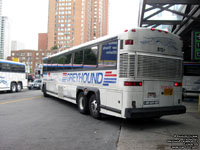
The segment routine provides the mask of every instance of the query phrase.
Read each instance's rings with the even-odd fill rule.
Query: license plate
[[[172,95],[173,95],[173,89],[164,89],[164,94],[165,96]]]
[[[148,93],[148,98],[156,98],[156,93]]]

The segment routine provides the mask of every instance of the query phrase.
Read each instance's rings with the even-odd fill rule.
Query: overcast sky
[[[50,0],[3,0],[3,14],[4,16],[8,16],[10,21],[10,34],[11,40],[16,40],[21,42],[24,43],[26,49],[34,49],[36,50],[38,46],[38,33],[45,33],[47,32],[48,20],[48,1]],[[117,34],[122,32],[126,29],[128,29],[133,28],[137,26],[138,14],[139,4],[139,0],[108,0],[110,1],[109,12],[109,34]]]

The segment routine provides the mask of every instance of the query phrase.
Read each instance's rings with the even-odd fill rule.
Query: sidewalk
[[[171,143],[168,141],[172,140],[172,141],[176,139],[175,137],[176,135],[180,135],[188,137],[192,135],[198,137],[198,142],[200,141],[200,113],[198,113],[198,102],[186,101],[185,100],[182,104],[186,106],[187,110],[185,114],[166,116],[161,117],[160,119],[156,119],[144,121],[123,121],[120,134],[119,141],[117,145],[117,150],[172,150],[174,146],[178,145],[187,150],[187,145],[182,142],[176,143]],[[198,145],[193,149],[196,150],[200,150],[200,144],[199,146],[198,143],[188,143],[190,144],[194,144]]]

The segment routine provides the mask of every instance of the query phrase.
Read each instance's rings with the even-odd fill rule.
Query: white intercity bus
[[[200,94],[200,62],[184,62],[184,68],[183,85],[183,96],[186,97],[198,97]]]
[[[27,81],[25,71],[25,65],[22,63],[16,62],[5,60],[0,59],[0,91],[4,91],[19,92],[25,87],[27,87]]]
[[[51,95],[78,105],[78,108],[81,113],[89,113],[95,118],[100,118],[101,114],[105,114],[123,118],[160,117],[164,115],[181,114],[186,112],[186,108],[182,104],[182,43],[179,37],[168,32],[154,29],[140,28],[127,30],[123,33],[115,36],[108,36],[94,40],[58,53],[43,59],[43,80],[42,89],[44,96]]]

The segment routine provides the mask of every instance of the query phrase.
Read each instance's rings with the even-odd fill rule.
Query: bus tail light
[[[125,45],[133,45],[134,41],[133,43],[133,40],[129,40],[131,39],[125,41]]]
[[[180,82],[181,83],[175,82],[174,85],[176,87],[182,86],[182,83]]]
[[[151,28],[152,31],[155,31],[155,28]]]
[[[125,81],[124,84],[124,86],[142,86],[142,82],[135,82]]]
[[[135,32],[136,32],[136,29],[133,29],[130,31]]]
[[[127,28],[124,32],[128,32]]]

